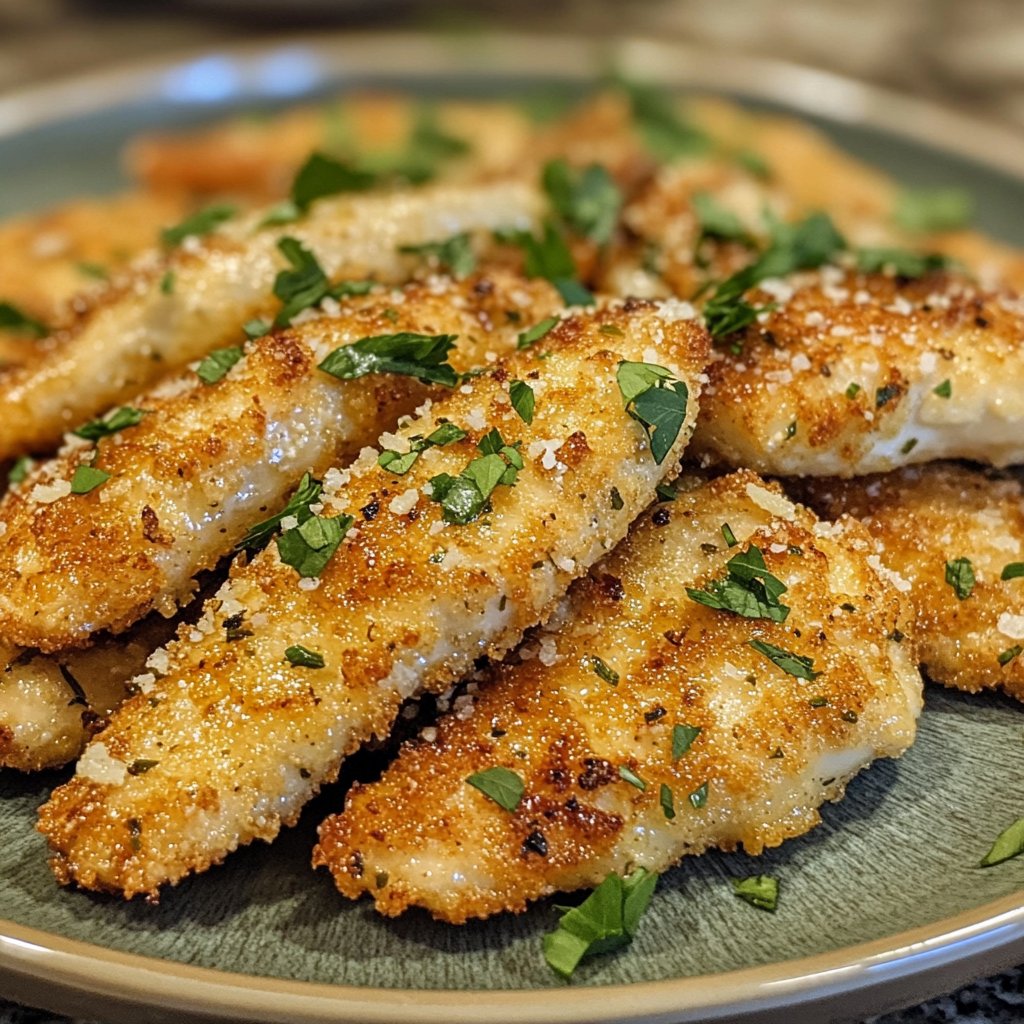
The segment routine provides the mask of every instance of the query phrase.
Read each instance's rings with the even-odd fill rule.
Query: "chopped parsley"
[[[671,820],[675,818],[676,814],[674,803],[674,795],[672,790],[668,785],[664,783],[660,785],[659,796],[659,801],[664,815],[667,820]]]
[[[721,527],[721,532],[728,547],[734,547],[738,545],[738,541],[735,534],[728,523],[723,523]]]
[[[567,980],[584,957],[609,952],[626,945],[634,938],[641,918],[648,907],[659,876],[640,867],[625,879],[612,873],[578,906],[572,908],[558,907],[562,915],[556,930],[544,936],[543,947],[546,963]]]
[[[290,190],[290,199],[299,213],[306,213],[313,202],[321,198],[346,192],[367,190],[375,184],[377,177],[368,171],[345,165],[325,154],[314,151],[307,159],[297,173]]]
[[[319,369],[339,379],[345,380],[358,378],[373,373],[391,373],[415,377],[425,383],[437,383],[453,387],[458,383],[458,375],[445,359],[454,345],[457,335],[428,335],[409,332],[400,332],[395,334],[367,337],[335,349],[319,365]]]
[[[701,734],[702,728],[683,723],[674,725],[672,733],[672,760],[676,761],[686,754],[694,741]]]
[[[727,576],[722,579],[709,581],[703,589],[685,588],[690,599],[705,606],[749,618],[762,618],[781,623],[787,619],[790,609],[778,600],[788,587],[767,569],[761,549],[752,544],[747,550],[736,555],[727,562]]]
[[[862,389],[861,385],[855,382],[851,382],[848,386],[845,392],[847,399],[853,400],[860,393]]]
[[[1013,562],[1007,564],[1002,570],[1000,577],[1001,581],[1006,581],[1018,578],[1024,578],[1024,562]]]
[[[295,516],[300,525],[310,518],[313,514],[309,506],[319,499],[322,488],[321,483],[315,479],[307,472],[303,476],[297,488],[283,509],[278,513],[252,526],[236,547],[254,549],[260,547],[267,543],[285,517]]]
[[[946,399],[950,398],[952,393],[952,385],[950,379],[946,379],[934,388],[932,389],[932,393],[939,397]]]
[[[762,180],[769,180],[773,176],[771,167],[759,153],[749,149],[743,149],[734,153],[733,158],[740,166],[756,177]]]
[[[709,193],[699,192],[693,195],[693,209],[700,231],[697,246],[707,238],[739,242],[748,246],[755,246],[755,242],[736,214],[722,206]]]
[[[858,270],[865,273],[886,273],[907,278],[919,278],[932,271],[948,268],[951,264],[950,259],[942,254],[934,253],[920,253],[894,248],[860,248],[856,254],[856,265]]]
[[[273,286],[273,293],[283,304],[274,321],[274,327],[288,326],[296,315],[306,309],[317,306],[331,292],[329,280],[313,254],[297,238],[286,236],[278,240],[277,246],[290,265],[290,269],[278,271]]]
[[[697,789],[688,795],[688,799],[691,805],[695,809],[701,809],[706,805],[709,787],[709,783],[705,782]]]
[[[212,385],[220,381],[243,356],[244,352],[242,346],[233,346],[211,351],[199,364],[196,369],[197,376],[207,385]]]
[[[898,201],[892,217],[899,226],[911,231],[924,233],[954,230],[965,227],[969,223],[973,213],[973,199],[969,192],[955,187],[943,187],[905,191]]]
[[[529,347],[547,335],[560,322],[559,318],[554,316],[545,319],[527,330],[518,335],[517,348],[521,350]]]
[[[613,486],[609,494],[611,508],[616,511],[622,510],[624,507],[624,500],[617,488]]]
[[[669,370],[657,364],[621,361],[617,370],[617,381],[627,412],[643,426],[650,441],[652,456],[658,465],[664,462],[677,438],[685,420],[689,393],[685,382],[673,378]]]
[[[507,445],[496,428],[482,438],[477,446],[482,454],[471,461],[458,477],[443,473],[431,478],[431,499],[441,505],[443,518],[447,523],[464,525],[476,519],[487,505],[491,495],[497,486],[514,486],[518,473],[525,466],[517,444]]]
[[[613,669],[601,658],[595,655],[590,657],[590,661],[591,667],[595,674],[605,682],[612,686],[616,686],[620,680],[620,676],[618,672]]]
[[[176,281],[176,273],[172,270],[168,270],[162,275],[159,286],[161,293],[165,295],[170,295],[174,293]]]
[[[654,86],[620,80],[617,85],[627,93],[634,121],[648,150],[659,160],[670,161],[682,157],[693,157],[707,155],[715,148],[710,135],[700,127],[684,119],[679,110],[675,98]]]
[[[111,474],[92,466],[86,465],[79,465],[75,470],[71,480],[71,494],[80,495],[87,494],[104,484],[111,478]]]
[[[91,420],[74,430],[73,434],[86,440],[96,441],[115,434],[127,428],[139,424],[146,411],[128,406],[124,406],[110,412],[104,417]]]
[[[760,909],[771,912],[776,910],[778,901],[779,883],[774,877],[763,875],[757,875],[739,879],[733,879],[732,883],[734,895]]]
[[[378,459],[378,466],[395,475],[403,475],[409,471],[423,452],[432,447],[447,445],[465,437],[466,432],[452,423],[446,422],[441,424],[427,437],[415,436],[410,439],[410,449],[404,453],[388,449],[383,450]]]
[[[49,332],[49,328],[41,321],[25,312],[10,302],[0,300],[0,330],[6,330],[14,332],[25,333],[38,338],[45,337]]]
[[[902,393],[899,385],[893,384],[887,384],[876,389],[875,398],[875,409],[881,409],[891,401]]]
[[[238,211],[235,205],[224,203],[218,203],[207,207],[186,218],[178,224],[161,230],[161,239],[163,244],[169,247],[179,246],[187,237],[199,237],[210,233],[223,223],[235,216]]]
[[[311,650],[301,645],[293,645],[285,649],[285,658],[292,666],[319,669],[325,667],[325,660],[322,654]]]
[[[528,278],[543,278],[549,281],[559,292],[566,305],[590,306],[595,303],[594,296],[578,281],[576,264],[571,252],[557,225],[549,220],[544,223],[542,235],[538,237],[527,231],[519,230],[498,232],[498,240],[518,246],[524,253],[524,272]]]
[[[1000,653],[997,660],[1000,666],[1004,667],[1020,655],[1024,649],[1021,645],[1017,644],[1010,647]]]
[[[249,340],[255,340],[267,334],[271,328],[271,323],[262,318],[255,318],[246,322],[243,326],[243,332]]]
[[[503,767],[497,766],[474,773],[464,780],[508,812],[514,812],[518,807],[524,792],[524,782],[518,773]]]
[[[765,641],[755,639],[748,642],[752,648],[770,660],[781,669],[794,677],[810,681],[818,677],[822,673],[813,670],[813,659],[804,656],[795,654]]]
[[[354,521],[351,516],[343,515],[328,518],[318,515],[312,515],[299,525],[284,532],[277,537],[277,547],[282,562],[292,567],[304,578],[316,578],[320,576]]]
[[[136,759],[128,766],[127,771],[130,776],[139,776],[145,774],[155,767],[159,765],[160,761],[152,759]]]
[[[969,559],[962,557],[946,562],[945,567],[945,582],[952,587],[958,599],[962,601],[970,597],[973,591],[976,581],[973,565]]]
[[[439,267],[448,269],[455,277],[465,277],[476,268],[477,262],[469,232],[462,232],[440,242],[431,242],[418,245],[406,245],[399,247],[399,252],[435,260]]]
[[[669,483],[662,483],[657,485],[655,490],[657,498],[660,503],[667,503],[675,501],[678,497],[678,491],[676,487]]]
[[[34,466],[34,461],[28,456],[21,456],[15,462],[8,472],[7,477],[9,485],[15,485],[24,481]]]
[[[647,787],[647,783],[627,766],[623,765],[618,767],[618,773],[621,779],[641,791],[645,791]]]
[[[76,264],[77,271],[84,276],[91,278],[95,280],[105,281],[109,280],[109,272],[107,268],[101,264],[87,261],[83,261]]]
[[[553,209],[572,231],[599,244],[607,243],[613,234],[622,200],[621,192],[607,169],[599,164],[593,164],[580,171],[573,170],[563,158],[548,161],[543,170],[542,183]]]
[[[532,424],[535,410],[535,394],[530,385],[520,380],[513,380],[510,384],[509,394],[512,406],[521,419],[528,425]]]
[[[997,837],[992,846],[980,862],[979,866],[988,867],[998,864],[1024,853],[1024,818],[1019,818],[1009,826]]]

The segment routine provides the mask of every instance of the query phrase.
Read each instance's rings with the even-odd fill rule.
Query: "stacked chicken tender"
[[[322,826],[313,862],[328,868],[346,896],[369,893],[384,914],[417,905],[452,923],[521,909],[542,896],[664,870],[687,854],[743,846],[750,853],[803,833],[817,823],[820,807],[877,757],[898,757],[912,742],[921,705],[921,662],[932,679],[967,690],[1024,692],[1024,504],[1018,481],[994,468],[1024,462],[1024,304],[1012,289],[1024,276],[1017,255],[961,229],[892,216],[900,197],[889,182],[838,153],[804,126],[706,103],[690,113],[639,90],[597,98],[549,125],[535,126],[510,106],[443,105],[429,113],[389,98],[136,143],[130,157],[152,196],[176,197],[185,220],[105,284],[63,306],[43,338],[21,340],[16,365],[1,371],[0,457],[17,460],[0,506],[0,764],[23,771],[79,762],[40,813],[59,881],[151,898],[255,839],[272,840],[370,739],[390,734],[406,700],[432,693],[453,709],[403,747],[378,782],[351,788],[343,807]],[[11,335],[41,335],[47,303],[5,295]]]

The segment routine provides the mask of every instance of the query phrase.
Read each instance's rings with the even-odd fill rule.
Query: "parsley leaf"
[[[316,578],[320,576],[354,521],[351,516],[343,515],[329,518],[317,515],[312,515],[299,525],[282,533],[276,540],[281,561],[295,569],[302,578]]]
[[[345,380],[358,378],[373,373],[391,373],[415,377],[426,384],[432,382],[454,387],[458,382],[458,375],[445,359],[454,345],[457,335],[428,335],[402,331],[396,334],[367,337],[334,350],[319,365],[319,369],[339,379]]]
[[[84,261],[76,263],[76,270],[82,275],[96,280],[105,281],[109,280],[110,274],[107,268],[101,264],[87,261]]]
[[[307,472],[303,476],[296,490],[280,512],[250,527],[243,539],[238,543],[237,548],[257,548],[263,546],[276,531],[281,521],[288,516],[295,516],[300,525],[312,516],[309,506],[317,501],[321,493],[322,485]]]
[[[325,667],[325,660],[322,654],[313,651],[301,645],[293,645],[285,649],[285,659],[293,666],[318,669]]]
[[[508,812],[514,812],[518,807],[524,792],[524,781],[516,772],[503,767],[497,766],[474,773],[464,780]]]
[[[243,356],[244,352],[242,346],[232,346],[212,351],[200,362],[196,369],[196,373],[205,384],[212,385],[220,381]]]
[[[781,669],[794,677],[810,681],[823,674],[813,670],[813,659],[795,654],[770,643],[755,639],[748,642],[751,647],[766,657]]]
[[[947,399],[951,397],[952,391],[952,387],[951,380],[948,378],[932,389],[932,393],[939,397]]]
[[[368,171],[343,164],[331,157],[319,152],[313,152],[298,171],[291,187],[290,199],[299,213],[306,213],[313,202],[320,198],[345,192],[364,191],[376,184],[376,176]]]
[[[7,301],[0,301],[0,330],[6,330],[23,333],[39,338],[45,337],[49,333],[49,329],[44,323],[28,314],[13,304]]]
[[[176,278],[176,273],[172,270],[168,270],[162,275],[159,286],[161,293],[165,295],[170,295],[174,293]]]
[[[639,868],[626,878],[611,873],[577,908],[559,908],[563,913],[557,929],[544,937],[543,946],[546,962],[563,977],[568,979],[584,957],[609,952],[628,944],[635,935],[641,918],[648,906],[658,880],[658,875]]]
[[[973,591],[976,581],[972,563],[969,559],[962,557],[946,562],[945,571],[945,582],[952,587],[958,599],[962,601],[970,597]]]
[[[482,455],[472,460],[457,478],[443,472],[430,479],[431,499],[442,506],[444,520],[449,523],[465,525],[479,516],[497,485],[514,486],[518,474],[524,464],[517,445],[505,445],[498,430],[492,430],[477,443]]]
[[[554,316],[545,319],[527,330],[518,335],[517,349],[521,350],[527,348],[547,335],[560,322],[559,318]]]
[[[680,157],[693,157],[706,155],[712,151],[714,146],[711,136],[701,128],[685,120],[680,114],[675,98],[654,86],[620,80],[618,84],[626,93],[629,99],[634,121],[651,153],[659,160],[670,161]]]
[[[553,209],[573,231],[600,244],[608,243],[613,233],[622,201],[621,192],[607,169],[599,164],[592,164],[581,171],[574,171],[564,159],[559,158],[548,162],[543,169],[542,182]]]
[[[510,384],[509,394],[512,406],[523,421],[528,425],[532,424],[535,410],[535,395],[533,390],[526,382],[519,380],[513,380]]]
[[[178,224],[161,230],[161,239],[164,245],[171,247],[179,245],[188,237],[205,235],[213,231],[221,224],[235,216],[238,208],[232,204],[218,203],[207,207],[186,218]]]
[[[111,474],[92,466],[86,465],[79,465],[75,470],[71,479],[71,494],[82,495],[89,493],[104,484],[111,478]]]
[[[723,579],[710,581],[703,589],[686,588],[687,595],[695,602],[717,610],[725,611],[748,618],[763,618],[780,623],[786,621],[790,608],[779,601],[779,597],[789,588],[767,570],[761,549],[752,544],[747,551],[737,554],[727,562],[728,575]]]
[[[621,779],[633,786],[641,791],[645,791],[647,787],[647,783],[627,766],[623,765],[618,767],[618,773]]]
[[[617,381],[628,414],[643,425],[650,441],[652,456],[657,464],[664,462],[677,438],[685,420],[689,393],[685,382],[674,379],[668,369],[655,364],[624,361],[618,364]]]
[[[524,252],[524,272],[528,278],[543,278],[551,282],[558,291],[567,305],[594,305],[594,296],[577,280],[577,269],[571,252],[556,224],[549,220],[545,222],[542,234],[539,238],[527,231],[515,230],[497,233],[500,240],[517,246]]]
[[[702,728],[683,723],[674,725],[672,733],[672,761],[677,760],[687,753],[694,741],[701,732]]]
[[[771,912],[776,910],[778,901],[779,883],[774,877],[763,875],[757,875],[739,879],[733,879],[732,883],[734,894],[757,908]]]
[[[857,250],[856,257],[857,269],[865,273],[877,273],[882,272],[906,278],[919,278],[932,271],[950,268],[951,264],[950,258],[938,253],[920,253],[894,248],[862,248]]]
[[[28,456],[21,456],[15,462],[9,471],[7,477],[9,485],[13,486],[24,481],[35,465],[34,461]]]
[[[104,417],[91,420],[73,431],[74,435],[87,440],[96,441],[115,434],[127,428],[139,424],[146,412],[126,405],[112,411]]]
[[[688,795],[688,799],[691,805],[695,809],[700,809],[706,806],[709,786],[708,782],[706,782]]]
[[[954,230],[965,227],[973,215],[973,199],[969,192],[959,188],[948,187],[907,191],[899,199],[893,214],[896,224],[908,230],[923,233]]]
[[[595,674],[605,682],[612,686],[616,686],[620,680],[620,676],[618,672],[613,669],[601,658],[595,655],[590,657],[591,667]]]
[[[419,255],[426,258],[433,258],[441,268],[446,268],[457,277],[464,277],[472,272],[478,263],[473,249],[471,237],[467,231],[455,235],[443,241],[426,243],[419,245],[402,245],[398,251],[405,254]]]
[[[384,450],[378,458],[378,466],[395,475],[403,475],[409,471],[423,452],[431,447],[447,445],[465,437],[466,432],[454,424],[446,422],[441,424],[427,437],[418,436],[411,438],[409,451],[404,453],[388,449]]]
[[[1002,570],[1000,577],[1001,581],[1006,581],[1018,578],[1024,578],[1024,562],[1013,562],[1007,564]]]
[[[276,275],[272,292],[284,304],[274,321],[275,327],[287,326],[299,312],[317,305],[330,294],[330,285],[326,275],[313,254],[297,238],[286,236],[279,239],[277,246],[290,264],[292,269],[282,270]]]
[[[1024,650],[1024,646],[1018,644],[1010,647],[1000,653],[997,658],[999,665],[1004,667],[1018,657]]]
[[[738,545],[738,541],[735,534],[729,524],[727,522],[722,524],[721,528],[721,532],[728,547],[733,547]]]
[[[757,244],[735,213],[723,207],[709,193],[699,192],[693,195],[692,205],[700,231],[698,246],[704,239],[711,238],[727,241],[735,241],[752,247]]]
[[[1020,818],[1010,825],[997,837],[992,846],[980,862],[979,866],[988,867],[998,864],[1024,853],[1024,818]]]
[[[672,790],[667,784],[661,783],[659,793],[659,801],[666,819],[671,820],[675,818],[676,814],[674,803],[674,795]]]

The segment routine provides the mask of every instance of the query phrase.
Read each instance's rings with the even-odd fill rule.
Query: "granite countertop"
[[[333,5],[292,0],[284,23],[273,4],[186,3],[74,2],[70,0],[0,0],[0,91],[120,60],[239,38],[269,36],[285,28],[354,24],[364,27],[434,27],[464,23],[535,29],[570,29],[585,24],[588,31],[668,34],[738,52],[768,54],[841,72],[938,100],[996,121],[1024,128],[1024,7],[1011,0],[901,0],[862,0],[854,5],[836,0],[795,0],[783,5],[765,0],[737,0],[725,5],[686,0],[522,0],[514,5],[495,0],[479,0],[475,3],[439,2],[422,7],[412,2],[336,1]],[[978,982],[913,1008],[871,1019],[873,1024],[1006,1024],[1024,1020],[1024,967]],[[0,1000],[0,1024],[68,1024],[68,1019]]]

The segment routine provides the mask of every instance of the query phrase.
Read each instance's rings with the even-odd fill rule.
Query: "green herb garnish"
[[[528,425],[532,424],[535,410],[535,395],[533,390],[526,382],[519,380],[513,380],[510,384],[509,394],[512,406],[521,419]]]
[[[906,278],[919,278],[932,271],[946,269],[951,265],[950,259],[942,254],[934,253],[920,253],[894,248],[860,248],[856,254],[856,264],[859,271],[866,273],[887,273]]]
[[[101,264],[87,261],[76,263],[76,268],[82,275],[96,280],[105,281],[109,280],[109,272],[107,268]]]
[[[41,321],[25,312],[13,304],[7,301],[0,301],[0,330],[5,330],[28,334],[34,337],[41,338],[49,334],[49,328]]]
[[[973,213],[973,199],[969,192],[955,187],[924,189],[907,191],[900,197],[893,215],[895,222],[907,230],[924,233],[956,230],[965,227],[969,222]]]
[[[672,790],[668,785],[664,783],[660,785],[659,796],[659,801],[664,815],[667,820],[671,820],[675,818],[676,814],[674,803],[674,795]]]
[[[424,451],[431,447],[443,446],[466,437],[466,432],[452,423],[442,423],[427,437],[416,436],[410,439],[410,448],[406,453],[385,449],[378,458],[378,466],[395,475],[403,475],[409,471]]]
[[[96,441],[115,434],[127,428],[139,424],[146,412],[126,405],[112,411],[104,417],[91,420],[73,431],[74,435],[87,440]]]
[[[945,569],[945,582],[952,587],[958,599],[962,601],[970,597],[973,591],[976,581],[972,563],[969,559],[962,557],[946,562]]]
[[[618,772],[620,778],[641,791],[645,791],[647,787],[647,783],[627,766],[624,765],[619,767]]]
[[[537,237],[527,231],[517,230],[498,233],[499,240],[519,246],[524,254],[524,272],[528,278],[545,278],[557,289],[567,306],[589,306],[595,303],[594,296],[577,280],[577,269],[571,252],[556,224],[548,220],[544,225],[542,235]]]
[[[595,163],[580,171],[573,170],[564,159],[559,158],[546,163],[543,171],[542,183],[554,210],[571,230],[600,244],[608,243],[613,233],[622,201],[621,192],[606,168]]]
[[[111,474],[92,466],[86,465],[79,465],[75,470],[71,480],[71,494],[82,495],[89,493],[104,484],[111,478]]]
[[[313,516],[309,506],[317,502],[322,490],[322,484],[307,472],[303,476],[298,486],[283,509],[278,513],[252,526],[237,546],[238,549],[245,548],[253,549],[263,546],[275,532],[283,519],[293,515],[300,525]]]
[[[541,321],[526,331],[518,334],[517,348],[521,350],[529,347],[536,342],[547,335],[561,320],[557,317],[550,317]]]
[[[648,906],[659,876],[640,868],[624,879],[612,873],[578,906],[572,908],[558,907],[563,912],[557,929],[544,937],[543,946],[546,962],[563,977],[569,979],[583,957],[609,952],[628,944],[634,937],[641,918]]]
[[[757,908],[771,912],[776,911],[778,900],[779,884],[776,878],[765,875],[758,875],[740,879],[733,879],[732,883],[734,895],[744,900]]]
[[[161,293],[165,295],[170,295],[174,293],[176,281],[176,273],[172,270],[168,270],[162,275],[159,286]]]
[[[351,516],[343,515],[329,518],[317,515],[312,515],[299,525],[280,534],[277,538],[278,551],[282,562],[292,567],[304,578],[316,578],[320,576],[354,521]]]
[[[1017,644],[1010,647],[1000,653],[997,659],[1000,666],[1004,667],[1020,655],[1024,649],[1021,645]]]
[[[755,639],[748,642],[751,647],[770,660],[781,669],[794,677],[810,681],[822,674],[813,670],[813,659],[795,654],[770,643]]]
[[[875,408],[878,409],[882,408],[895,398],[901,394],[901,389],[899,385],[893,384],[887,384],[876,389],[875,400]]]
[[[342,164],[337,160],[320,152],[313,152],[297,173],[292,185],[290,195],[291,201],[299,213],[306,213],[313,202],[321,198],[346,192],[364,191],[376,184],[376,176],[366,170]]]
[[[431,499],[442,505],[444,521],[454,524],[465,525],[479,516],[487,504],[492,493],[497,486],[514,486],[518,473],[525,466],[517,444],[506,445],[497,429],[491,431],[477,443],[482,455],[471,461],[458,477],[443,473],[431,478]]]
[[[34,461],[28,456],[21,456],[15,462],[7,474],[8,483],[12,486],[23,482],[31,471],[34,466]]]
[[[669,370],[656,364],[624,361],[618,364],[617,381],[627,412],[643,425],[650,441],[652,456],[657,464],[664,462],[677,438],[685,420],[689,393],[685,383],[674,378]]]
[[[409,332],[401,332],[395,334],[367,337],[334,350],[319,365],[319,369],[341,380],[355,379],[373,373],[391,373],[414,377],[425,383],[433,382],[453,387],[458,383],[458,374],[445,360],[454,345],[457,335],[428,335]]]
[[[197,376],[207,385],[213,385],[222,379],[236,363],[240,361],[244,354],[242,346],[232,346],[212,351],[199,364],[196,369]]]
[[[756,242],[744,226],[736,214],[722,206],[709,193],[699,192],[693,196],[693,208],[700,231],[697,245],[709,238],[725,241],[736,241],[748,246],[755,246]]]
[[[947,399],[951,397],[952,391],[952,385],[950,379],[946,379],[934,388],[932,390],[933,394],[939,397]]]
[[[591,667],[595,674],[605,682],[612,686],[616,686],[620,680],[620,676],[618,672],[613,669],[601,658],[597,656],[591,656],[590,661]]]
[[[285,659],[293,666],[317,669],[325,667],[325,660],[322,654],[311,650],[301,645],[293,645],[285,649]]]
[[[514,812],[518,807],[524,792],[524,781],[515,771],[499,766],[479,771],[467,777],[465,781],[508,812]]]
[[[197,237],[206,235],[231,218],[238,212],[236,206],[224,203],[218,203],[207,207],[186,218],[177,225],[163,229],[161,233],[161,239],[164,245],[171,247],[178,246],[188,237]]]
[[[455,235],[443,241],[426,243],[418,245],[405,245],[398,248],[401,253],[421,256],[425,258],[433,258],[441,268],[446,268],[457,277],[465,277],[474,270],[477,264],[477,259],[473,249],[471,237],[468,231]]]
[[[693,157],[706,155],[714,149],[714,143],[710,135],[701,128],[683,118],[674,97],[651,85],[630,82],[620,79],[617,84],[626,92],[630,102],[634,121],[647,147],[656,158],[663,161],[671,161],[681,157]]]
[[[738,545],[738,541],[735,534],[728,523],[723,523],[721,527],[721,532],[728,547],[733,547]]]
[[[1000,580],[1006,581],[1018,578],[1024,578],[1024,562],[1013,562],[1007,564],[1001,571]]]
[[[688,800],[694,809],[701,809],[706,805],[709,787],[709,783],[705,782],[696,790],[692,792],[688,795]]]
[[[752,544],[749,549],[736,555],[727,562],[727,577],[711,581],[701,589],[685,588],[690,599],[705,606],[749,618],[762,618],[781,623],[786,621],[790,608],[778,600],[789,588],[768,570],[761,549]]]
[[[860,384],[854,382],[850,383],[845,392],[846,397],[851,400],[855,398],[861,392],[862,388]]]
[[[1020,818],[1004,830],[997,838],[988,852],[981,861],[979,866],[988,867],[998,864],[1024,853],[1024,818]]]
[[[694,741],[701,732],[701,727],[694,726],[683,723],[674,725],[672,733],[672,761],[677,760],[687,753]]]

